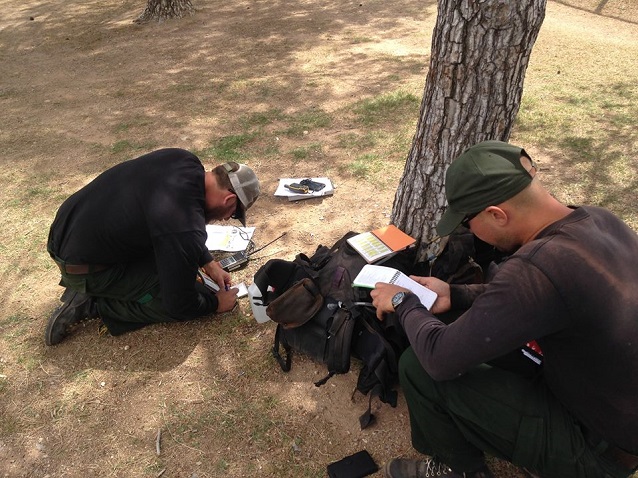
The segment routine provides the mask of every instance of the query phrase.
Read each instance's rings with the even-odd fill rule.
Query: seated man
[[[62,297],[63,305],[50,316],[45,333],[46,345],[54,345],[62,341],[69,333],[70,326],[84,319],[100,317],[112,336],[140,328],[151,323],[186,320],[230,310],[235,306],[237,289],[230,288],[230,277],[212,257],[205,244],[207,237],[205,225],[213,220],[239,219],[245,227],[245,212],[256,200],[260,191],[259,181],[250,167],[232,162],[221,165],[206,173],[198,157],[181,149],[162,149],[120,164],[104,172],[65,201],[60,208],[50,229],[47,249],[61,271],[61,285],[67,288]],[[201,267],[217,284],[221,290],[215,295],[196,280]]]
[[[372,293],[378,317],[395,311],[409,338],[411,346],[400,358],[400,380],[409,407],[412,442],[415,450],[433,457],[427,460],[393,459],[384,467],[388,478],[437,476],[458,477],[492,477],[484,461],[484,452],[547,478],[628,477],[638,465],[638,235],[609,211],[595,207],[570,208],[557,201],[534,179],[535,165],[524,150],[502,142],[487,141],[470,148],[451,164],[445,177],[448,208],[436,228],[443,237],[464,223],[477,237],[503,251],[513,252],[500,266],[489,284],[452,286],[434,278],[415,278],[439,294],[430,312],[413,295],[390,284],[378,284]],[[544,354],[541,373],[532,378],[484,364],[535,339]],[[468,310],[447,326],[432,314],[469,306]]]

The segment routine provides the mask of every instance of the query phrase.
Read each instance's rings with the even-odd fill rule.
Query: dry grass
[[[197,1],[198,14],[177,22],[140,26],[130,23],[142,12],[141,2],[133,0],[72,2],[0,0],[0,61],[2,65],[0,138],[1,162],[0,268],[3,278],[0,295],[0,477],[158,477],[267,476],[324,477],[326,464],[366,447],[380,465],[393,456],[411,454],[407,411],[401,395],[398,408],[378,408],[375,428],[360,432],[357,419],[367,404],[364,396],[349,400],[356,381],[357,371],[334,378],[321,389],[311,383],[324,369],[299,357],[288,375],[282,373],[269,355],[274,327],[256,325],[245,302],[239,312],[192,323],[152,327],[117,338],[98,336],[96,323],[90,323],[58,347],[43,347],[43,327],[59,296],[58,273],[44,251],[48,228],[59,203],[105,168],[156,147],[177,146],[195,150],[210,164],[230,157],[249,162],[263,179],[265,194],[250,213],[259,246],[289,231],[235,278],[249,282],[256,268],[270,257],[292,258],[297,252],[312,252],[318,244],[330,244],[348,230],[363,230],[386,224],[413,131],[424,80],[435,10],[433,1],[392,3],[376,0],[360,3],[242,1],[238,2]],[[630,0],[551,2],[527,75],[525,95],[513,138],[541,162],[544,180],[563,201],[608,206],[637,230],[636,201],[638,143],[635,128],[638,99],[638,12]],[[325,175],[331,176],[338,188],[334,198],[290,205],[271,196],[279,176]],[[500,478],[520,476],[512,466],[493,460],[492,466]],[[160,455],[155,454],[158,429],[161,433]]]

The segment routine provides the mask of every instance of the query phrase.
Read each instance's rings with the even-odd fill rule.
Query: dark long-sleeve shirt
[[[48,247],[56,256],[70,264],[107,264],[128,263],[155,258],[164,305],[175,318],[192,318],[210,314],[217,309],[217,298],[212,294],[202,294],[196,290],[195,281],[198,268],[211,261],[212,257],[206,246],[204,169],[199,159],[190,152],[180,149],[162,149],[120,164],[106,171],[66,200],[59,209],[50,230]]]
[[[422,365],[435,380],[450,380],[461,375],[471,367],[501,356],[531,340],[536,340],[543,350],[543,377],[554,394],[578,420],[613,444],[633,453],[638,453],[638,235],[610,212],[595,207],[582,207],[547,228],[503,263],[489,285],[452,286],[452,305],[471,305],[470,309],[447,327],[411,297],[396,308],[399,318]]]

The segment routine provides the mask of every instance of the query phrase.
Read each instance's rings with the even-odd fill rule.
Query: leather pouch
[[[309,278],[304,278],[296,283],[285,292],[270,303],[267,308],[266,313],[270,319],[280,324],[285,328],[292,328],[300,326],[307,322],[319,311],[323,304],[324,299],[314,282]]]

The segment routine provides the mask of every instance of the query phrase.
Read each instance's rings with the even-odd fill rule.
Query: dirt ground
[[[131,23],[143,9],[143,1],[119,0],[73,2],[0,0],[0,107],[1,254],[3,276],[0,306],[0,477],[104,477],[325,476],[326,464],[366,448],[380,466],[394,456],[417,456],[410,446],[408,415],[402,393],[396,408],[374,403],[377,424],[361,432],[357,419],[367,406],[367,398],[354,394],[358,367],[318,388],[312,384],[324,371],[322,367],[296,356],[291,373],[283,374],[270,355],[275,326],[255,323],[245,298],[237,312],[190,323],[155,326],[122,337],[99,336],[97,322],[89,322],[60,346],[46,348],[42,337],[47,318],[59,301],[58,273],[45,252],[47,230],[58,206],[66,197],[108,167],[158,147],[180,147],[201,152],[207,166],[217,162],[210,148],[218,139],[249,131],[257,131],[248,161],[262,179],[263,195],[248,214],[258,247],[287,232],[233,278],[249,284],[256,269],[270,257],[292,259],[297,252],[311,253],[319,244],[331,244],[349,230],[361,231],[387,224],[418,111],[418,101],[397,147],[368,178],[353,171],[357,146],[343,147],[346,139],[366,140],[366,127],[345,113],[357,101],[400,89],[421,98],[436,10],[435,2],[365,0],[354,2],[194,1],[198,13],[185,19],[141,26]],[[582,2],[575,8],[564,2],[550,2],[538,49],[548,56],[553,36],[574,24],[627,41],[636,40],[637,9],[628,2]],[[334,197],[293,203],[272,196],[280,176],[330,176],[336,188]],[[522,476],[515,467],[493,459],[488,462],[499,478]],[[303,115],[300,134],[277,134]],[[316,127],[325,115],[334,119]]]

